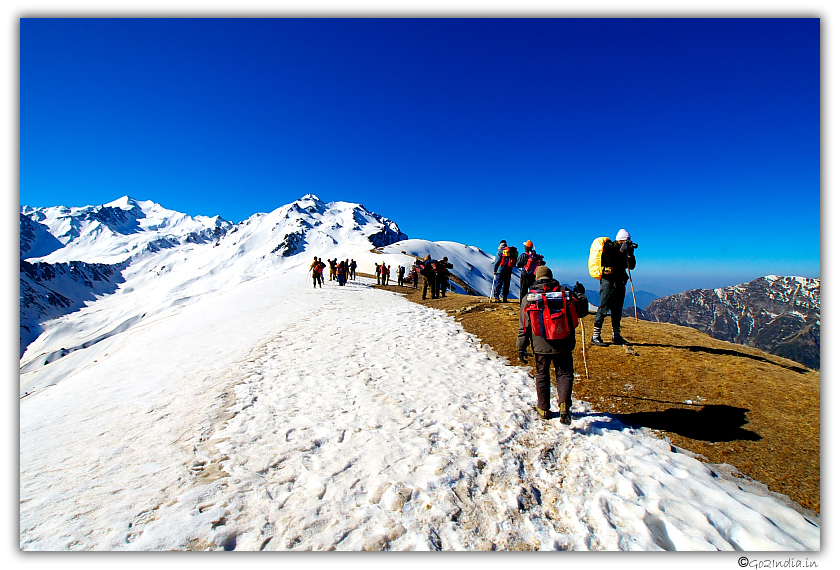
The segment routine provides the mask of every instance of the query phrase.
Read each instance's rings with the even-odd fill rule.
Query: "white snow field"
[[[502,549],[579,550],[819,550],[821,528],[778,498],[678,450],[642,430],[633,430],[576,400],[571,427],[536,418],[533,381],[526,368],[509,366],[442,311],[413,304],[398,295],[370,288],[365,280],[313,290],[304,270],[274,273],[218,289],[187,304],[140,322],[105,343],[95,359],[64,373],[62,381],[45,385],[20,401],[20,547],[25,550],[153,550],[176,549],[292,550],[423,550]]]

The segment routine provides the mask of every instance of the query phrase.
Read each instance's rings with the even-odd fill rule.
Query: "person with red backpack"
[[[531,345],[535,356],[537,403],[537,412],[542,419],[551,419],[550,407],[551,367],[555,369],[557,395],[561,422],[566,425],[571,425],[571,412],[574,369],[573,353],[576,343],[575,329],[579,319],[588,314],[588,302],[583,285],[577,282],[572,292],[554,279],[550,269],[544,265],[536,270],[535,281],[521,301],[519,329],[516,345],[520,362],[527,363],[527,347]]]
[[[436,273],[436,280],[440,297],[446,297],[446,291],[449,287],[449,278],[450,274],[449,269],[453,269],[454,265],[448,262],[448,257],[445,256],[437,262]]]
[[[418,288],[418,282],[421,270],[419,266],[419,261],[412,269],[410,278],[412,282],[414,290]]]
[[[431,290],[432,299],[438,298],[437,292],[435,271],[436,267],[436,263],[431,259],[431,255],[428,253],[424,260],[418,262],[423,280],[422,299],[425,300],[427,296],[427,290]]]
[[[311,272],[313,277],[313,288],[315,288],[317,283],[317,287],[322,287],[322,276],[323,270],[326,266],[316,255],[313,262],[310,267]]]
[[[508,246],[506,240],[501,240],[494,262],[494,277],[493,302],[507,302],[507,298],[510,290],[510,281],[517,259],[517,251],[515,247]]]
[[[522,299],[536,279],[535,275],[536,271],[539,266],[545,265],[544,259],[542,255],[536,253],[531,239],[524,242],[525,251],[518,257],[517,266],[521,270],[520,277],[520,300]]]
[[[340,286],[344,286],[346,284],[347,274],[347,267],[344,261],[340,261],[338,265],[336,270],[336,274],[338,282]]]

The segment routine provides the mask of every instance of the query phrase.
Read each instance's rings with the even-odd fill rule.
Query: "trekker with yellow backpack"
[[[612,343],[622,345],[628,343],[621,335],[621,320],[626,292],[626,284],[629,277],[626,270],[633,270],[636,266],[635,249],[639,246],[632,242],[629,232],[625,229],[620,229],[614,241],[605,237],[596,239],[591,246],[589,264],[590,275],[600,280],[600,305],[595,314],[591,344],[597,346],[608,346],[601,338],[602,326],[608,312],[611,314],[612,334]]]
[[[493,302],[506,302],[510,291],[510,280],[512,275],[513,269],[516,265],[518,253],[516,247],[508,246],[506,240],[501,240],[494,262],[494,275]]]

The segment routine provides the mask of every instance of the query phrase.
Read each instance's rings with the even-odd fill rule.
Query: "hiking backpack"
[[[604,247],[611,240],[607,237],[599,237],[594,240],[590,248],[589,265],[589,272],[592,277],[600,280],[603,276],[602,256]]]
[[[509,246],[511,247],[506,247],[502,250],[502,254],[499,266],[500,269],[504,267],[512,268],[515,267],[518,255],[516,247]]]
[[[542,262],[544,256],[540,255],[533,251],[530,251],[525,254],[528,258],[523,269],[526,273],[530,275],[534,275],[538,266],[540,266]]]
[[[570,291],[566,288],[558,285],[551,289],[546,286],[532,288],[526,296],[525,314],[526,318],[526,326],[535,336],[539,336],[549,340],[561,340],[573,335],[578,323],[578,318],[575,299],[570,295]]]

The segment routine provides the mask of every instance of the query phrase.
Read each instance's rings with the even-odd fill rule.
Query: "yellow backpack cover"
[[[601,264],[602,253],[605,244],[611,240],[607,237],[599,237],[593,241],[590,249],[589,264],[589,272],[592,277],[600,280],[603,276],[603,268]]]

